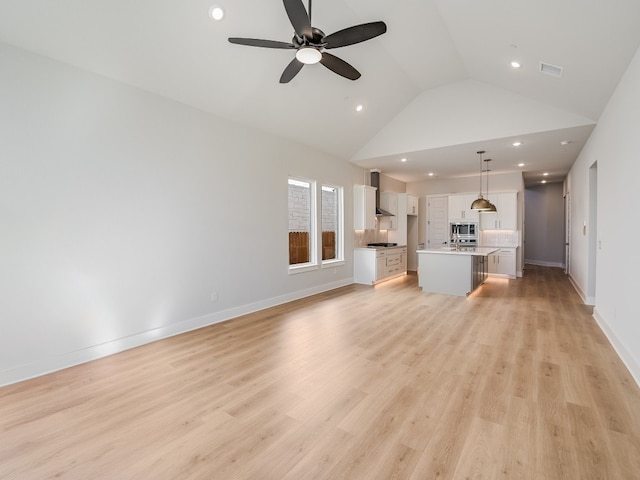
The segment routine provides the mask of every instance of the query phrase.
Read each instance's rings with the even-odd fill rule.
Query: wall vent
[[[562,76],[563,68],[542,62],[540,64],[540,72],[548,74],[556,77],[560,77]]]

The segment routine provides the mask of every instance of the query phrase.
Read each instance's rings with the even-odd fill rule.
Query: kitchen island
[[[418,283],[424,292],[439,293],[462,296],[466,296],[482,284],[487,276],[488,256],[498,251],[498,248],[484,247],[463,247],[458,250],[453,247],[441,247],[443,248],[417,250],[418,258]]]

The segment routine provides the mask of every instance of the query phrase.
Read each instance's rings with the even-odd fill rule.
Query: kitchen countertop
[[[417,250],[417,254],[424,253],[435,254],[456,255],[487,256],[501,249],[494,247],[463,247],[459,250],[449,247],[441,247],[439,248]]]

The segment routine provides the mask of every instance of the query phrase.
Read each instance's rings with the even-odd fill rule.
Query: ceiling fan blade
[[[297,47],[291,43],[277,41],[257,39],[231,37],[227,39],[230,43],[235,44],[250,46],[270,48],[283,49],[294,49]]]
[[[323,52],[320,62],[326,67],[339,75],[340,75],[351,80],[357,80],[361,75],[356,69],[349,64],[343,60],[337,57],[326,52]]]
[[[287,83],[293,79],[298,73],[302,68],[305,65],[296,58],[294,58],[288,65],[283,72],[280,79],[280,83]]]
[[[373,38],[385,33],[387,30],[386,24],[382,21],[378,21],[355,26],[344,29],[324,37],[323,41],[326,45],[325,48],[330,49],[346,46],[362,42]]]
[[[305,37],[308,39],[313,39],[312,29],[310,19],[304,6],[302,0],[283,0],[284,6],[290,21],[296,33],[300,37]]]

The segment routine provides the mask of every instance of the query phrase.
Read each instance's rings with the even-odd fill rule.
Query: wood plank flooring
[[[0,389],[0,479],[244,479],[279,480],[324,479],[550,479],[640,479],[640,391],[560,269],[530,266],[521,280],[491,279],[468,299],[420,292],[414,274],[373,287],[353,285],[158,342],[83,365]]]

